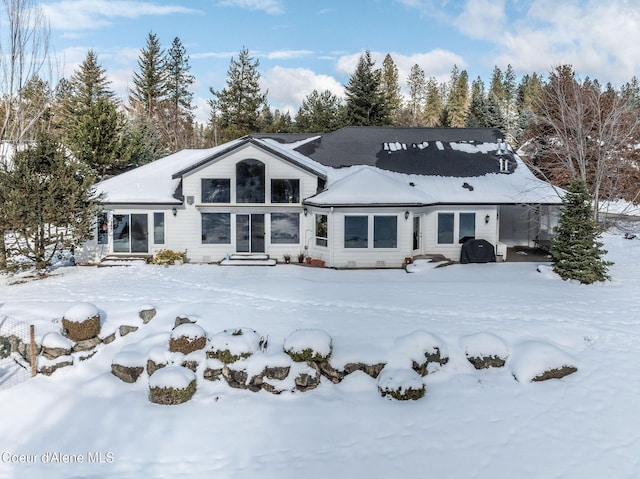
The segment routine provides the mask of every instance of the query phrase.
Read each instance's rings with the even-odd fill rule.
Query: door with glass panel
[[[420,246],[421,240],[421,225],[420,216],[413,216],[413,230],[412,243],[413,254],[416,255],[420,254],[421,244]]]
[[[265,252],[265,214],[236,214],[236,252],[242,252],[261,253]]]
[[[112,234],[113,240],[113,252],[118,253],[148,253],[148,218],[147,214],[113,214],[113,230]]]

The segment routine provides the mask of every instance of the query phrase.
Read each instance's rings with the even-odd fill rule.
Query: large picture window
[[[265,165],[258,160],[252,159],[248,159],[236,163],[236,203],[265,203]]]
[[[297,179],[271,179],[271,203],[299,203],[300,199],[299,197],[300,181]]]
[[[344,237],[344,248],[368,248],[368,216],[345,216],[345,220],[344,224],[345,228]]]
[[[438,244],[454,244],[454,225],[455,213],[438,213]]]
[[[230,213],[202,213],[202,244],[231,244],[231,222]]]
[[[316,245],[326,247],[328,244],[328,219],[327,215],[323,214],[315,214],[315,229]]]
[[[374,216],[374,248],[397,248],[397,216]]]
[[[271,213],[271,244],[299,244],[300,218],[299,213]]]
[[[230,179],[226,178],[219,179],[203,178],[201,181],[201,203],[230,203]]]

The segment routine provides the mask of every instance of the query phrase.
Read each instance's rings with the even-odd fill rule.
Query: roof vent
[[[474,189],[474,187],[468,183],[466,182],[464,182],[462,186],[464,188],[470,191],[473,191]]]
[[[415,183],[414,182],[410,182],[409,185],[413,187],[415,187]]]
[[[500,166],[500,172],[503,173],[509,173],[509,160],[506,156],[505,158],[501,157],[499,158]]]

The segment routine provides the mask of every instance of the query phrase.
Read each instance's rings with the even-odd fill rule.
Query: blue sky
[[[95,51],[119,95],[125,99],[139,54],[149,32],[157,34],[166,49],[177,35],[187,49],[196,83],[194,87],[197,118],[204,122],[208,114],[209,87],[224,88],[230,59],[245,47],[259,60],[263,87],[269,91],[269,105],[295,113],[303,98],[313,90],[330,90],[340,96],[359,57],[365,49],[370,49],[379,67],[385,54],[390,53],[399,68],[401,83],[406,79],[412,65],[419,64],[427,75],[446,81],[454,64],[467,71],[471,79],[481,76],[487,83],[495,64],[504,70],[510,63],[518,75],[535,71],[544,75],[556,64],[571,63],[580,75],[619,85],[638,75],[640,60],[640,7],[636,0],[206,0],[49,0],[40,2],[51,23],[53,46],[56,50],[61,71],[59,76],[69,76],[91,48]]]

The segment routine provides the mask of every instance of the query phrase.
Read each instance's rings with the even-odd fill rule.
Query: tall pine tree
[[[219,91],[209,88],[214,98],[208,101],[211,107],[210,127],[213,133],[214,144],[225,142],[260,130],[260,114],[266,103],[267,94],[262,91],[260,85],[259,60],[250,56],[248,49],[242,48],[237,59],[232,58],[227,74],[226,87]]]
[[[424,71],[418,64],[414,64],[411,69],[407,82],[409,89],[408,108],[410,121],[409,126],[415,127],[424,125],[424,112],[425,100],[427,92],[427,85]]]
[[[385,101],[384,93],[381,88],[381,71],[374,68],[375,64],[368,49],[359,59],[355,70],[345,88],[346,102],[346,123],[355,126],[380,126],[389,124],[389,113]]]
[[[606,251],[602,248],[603,244],[599,239],[598,227],[593,217],[592,202],[585,183],[580,180],[573,180],[563,200],[563,208],[551,250],[553,269],[563,280],[575,280],[585,284],[604,281],[610,278],[607,273],[610,263],[604,259]]]
[[[160,102],[166,98],[166,76],[164,51],[162,50],[158,36],[150,32],[147,37],[146,47],[141,50],[138,60],[138,65],[139,71],[135,72],[133,78],[134,88],[131,92],[129,100],[134,109],[142,111],[149,118],[156,118]]]
[[[164,74],[166,101],[167,105],[163,112],[162,122],[165,127],[161,129],[166,132],[166,143],[172,152],[191,146],[193,137],[193,94],[190,89],[196,79],[190,72],[189,57],[179,38],[175,37],[166,55],[164,62],[165,76]]]
[[[381,88],[391,123],[397,123],[401,114],[402,100],[401,89],[399,83],[399,76],[398,69],[390,54],[387,54],[383,60],[381,74]]]
[[[61,126],[65,144],[73,153],[76,158],[95,170],[100,176],[104,176],[115,163],[117,159],[118,132],[121,124],[121,118],[116,109],[115,93],[110,89],[105,70],[99,64],[97,56],[93,51],[89,50],[83,63],[76,69],[63,93],[63,119]]]

